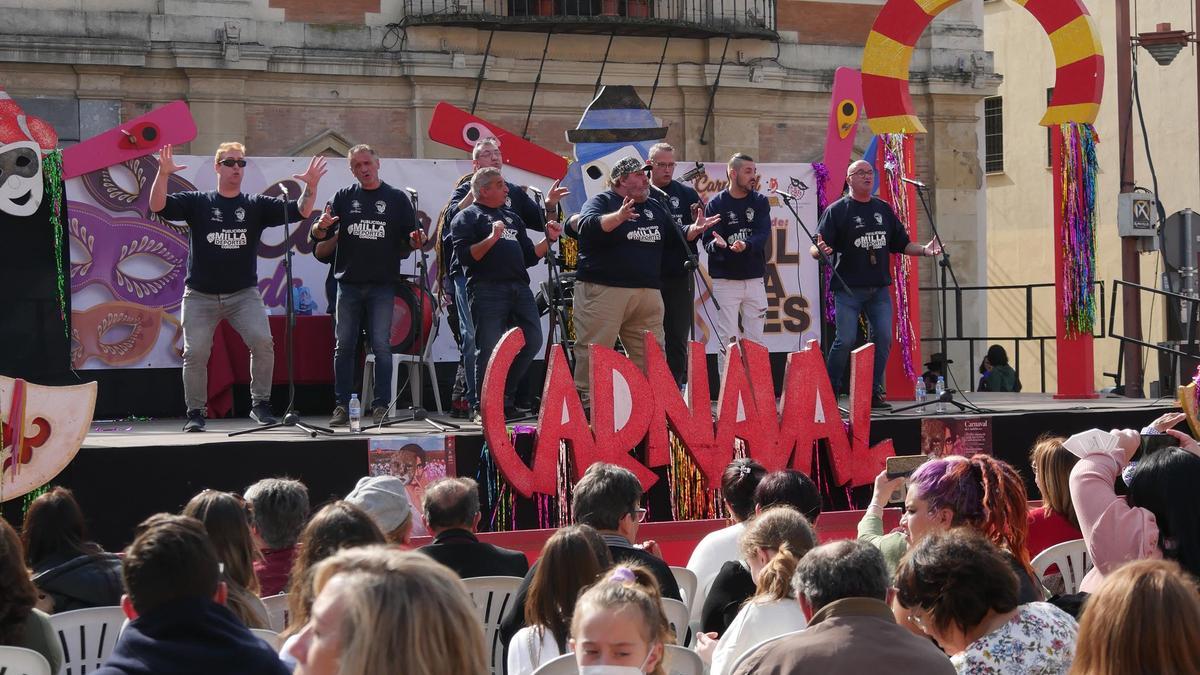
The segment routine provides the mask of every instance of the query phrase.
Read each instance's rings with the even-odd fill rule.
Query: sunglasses
[[[235,166],[241,167],[243,168],[247,165],[247,161],[244,159],[225,159],[218,162],[221,165],[231,168]]]

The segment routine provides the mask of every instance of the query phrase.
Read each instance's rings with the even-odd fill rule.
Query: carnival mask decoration
[[[79,202],[69,202],[69,231],[71,249],[70,277],[72,293],[91,285],[102,285],[117,299],[143,305],[173,309],[180,305],[184,286],[188,245],[182,236],[159,227],[155,223],[137,218],[112,217],[101,209]]]
[[[36,213],[42,201],[44,192],[41,155],[43,150],[51,150],[57,145],[58,137],[52,126],[39,118],[27,115],[6,92],[0,89],[0,212],[19,217],[27,217]]]
[[[154,348],[164,321],[175,325],[174,348],[176,355],[181,355],[180,343],[183,331],[177,319],[161,308],[149,307],[128,302],[106,302],[85,310],[72,312],[71,335],[71,359],[73,368],[81,368],[89,359],[96,358],[107,366],[118,367],[137,363],[144,359]]]

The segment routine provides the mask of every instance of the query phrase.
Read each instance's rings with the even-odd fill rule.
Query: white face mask
[[[649,661],[650,657],[653,652],[653,643],[650,650],[639,667],[630,666],[608,665],[585,665],[579,666],[578,671],[580,675],[644,675],[644,669]]]

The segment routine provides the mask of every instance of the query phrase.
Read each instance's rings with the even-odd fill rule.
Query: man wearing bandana
[[[232,142],[219,144],[213,164],[217,177],[217,190],[209,192],[189,191],[167,195],[168,176],[187,167],[174,164],[172,147],[166,144],[160,152],[159,168],[151,189],[150,209],[166,220],[187,222],[190,242],[181,314],[184,337],[183,382],[187,413],[186,432],[204,431],[207,394],[207,367],[216,324],[224,317],[241,336],[251,352],[251,418],[262,425],[276,422],[269,405],[275,354],[266,308],[257,287],[257,247],[264,228],[302,220],[312,214],[318,183],[326,171],[324,158],[313,157],[304,173],[292,177],[305,185],[298,201],[288,201],[263,195],[241,193],[241,185],[247,161],[243,144]]]
[[[816,242],[809,250],[813,258],[820,258],[819,250],[832,257],[835,268],[848,287],[843,286],[834,278],[834,290],[836,334],[827,358],[829,377],[835,389],[841,389],[850,351],[854,345],[860,315],[865,313],[875,347],[873,378],[872,408],[886,410],[892,407],[884,401],[884,374],[890,350],[893,326],[891,291],[891,253],[918,256],[935,256],[941,254],[941,245],[934,240],[923,246],[910,241],[906,228],[887,203],[871,195],[874,182],[874,169],[869,162],[859,160],[848,166],[847,175],[850,193],[827,207],[820,220]]]

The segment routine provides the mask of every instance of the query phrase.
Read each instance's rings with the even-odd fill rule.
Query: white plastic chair
[[[689,611],[686,605],[681,601],[670,598],[662,598],[662,603],[665,614],[671,627],[676,632],[676,644],[686,647],[686,643],[689,621]]]
[[[698,585],[698,579],[694,572],[685,567],[673,566],[669,567],[677,583],[680,588],[684,603],[688,608],[690,616],[694,606],[695,597]]]
[[[1062,577],[1065,588],[1064,593],[1071,594],[1079,592],[1080,585],[1085,575],[1095,565],[1089,556],[1084,539],[1077,539],[1054,545],[1042,551],[1031,562],[1032,567],[1042,581],[1046,576],[1046,569],[1056,565]]]
[[[289,619],[288,598],[288,593],[281,593],[276,595],[260,598],[266,608],[270,630],[280,634],[285,628]]]
[[[704,664],[699,654],[687,648],[675,645],[667,645],[664,654],[666,661],[668,675],[704,675]],[[552,659],[533,671],[532,675],[575,675],[579,672],[575,654],[570,653]]]
[[[277,653],[284,642],[278,633],[272,630],[251,628],[249,629],[251,633],[271,646]]]
[[[792,631],[763,640],[753,645],[736,659],[728,670],[729,673],[735,673],[743,663],[753,654],[758,650],[776,641],[801,633],[803,629],[796,631]]]
[[[499,625],[504,615],[512,604],[513,600],[522,581],[521,577],[490,576],[462,579],[474,603],[484,631],[485,644],[491,654],[489,670],[493,675],[503,675],[505,667],[504,652],[505,645],[499,634]]]
[[[422,407],[423,391],[415,385],[417,372],[423,363],[427,369],[426,375],[432,386],[435,399],[435,408],[438,414],[443,413],[440,391],[436,370],[432,357],[432,349],[438,335],[440,323],[440,310],[435,314],[430,336],[426,340],[421,355],[401,354],[392,353],[392,372],[391,395],[395,396],[398,389],[400,364],[407,366],[413,406]],[[365,360],[362,391],[360,398],[366,406],[373,398],[373,366],[375,359],[373,353],[367,352]]]
[[[81,675],[98,669],[112,652],[121,628],[127,618],[120,606],[81,609],[50,615],[49,619],[53,629],[58,635],[63,650],[64,664],[58,675]]]
[[[546,662],[533,671],[532,675],[576,675],[578,671],[575,654],[571,653],[567,653]]]
[[[11,646],[0,646],[0,675],[53,675],[50,665],[44,656],[38,652],[26,648]]]

